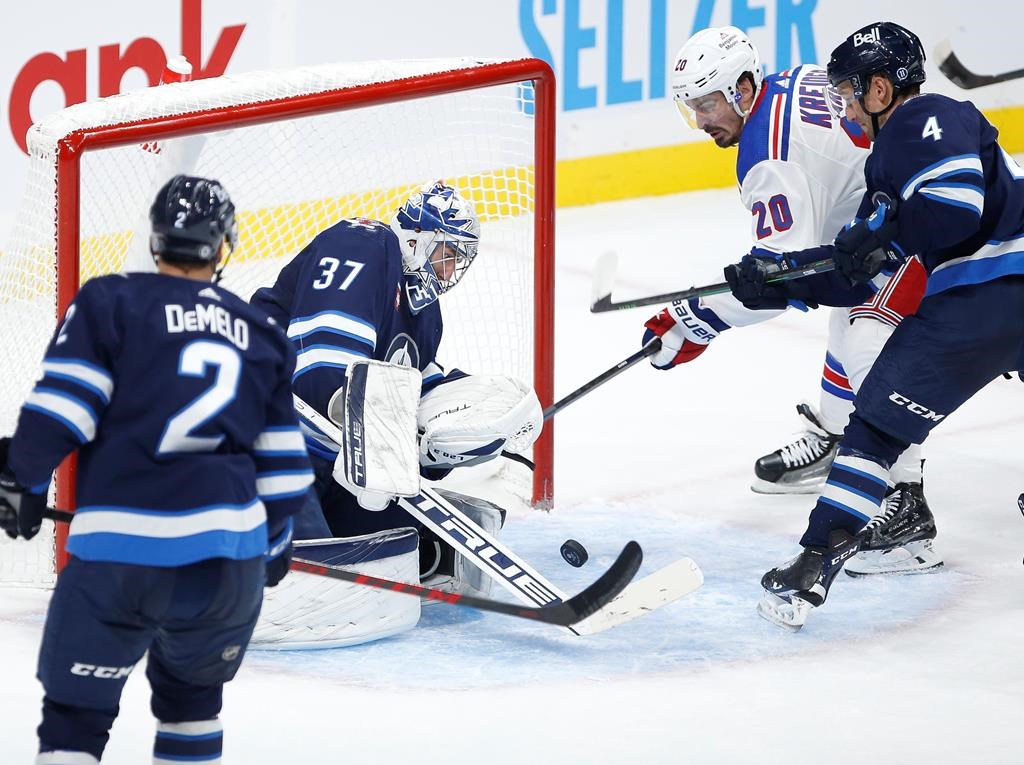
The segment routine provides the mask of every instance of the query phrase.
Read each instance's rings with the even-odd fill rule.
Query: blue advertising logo
[[[555,71],[561,89],[562,105],[565,111],[664,98],[666,94],[666,73],[672,51],[667,50],[668,0],[648,0],[646,37],[647,49],[644,77],[626,79],[624,60],[626,25],[632,22],[626,15],[626,0],[519,0],[520,33],[531,55],[547,61]],[[812,17],[818,0],[775,0],[775,63],[768,70],[774,72],[790,68],[794,62],[793,41],[797,43],[800,62],[816,62],[817,57]],[[752,0],[698,0],[689,34],[714,25],[731,24],[748,32],[767,25],[765,6],[751,6]],[[582,82],[580,56],[591,48],[603,57],[603,79],[599,82]],[[604,25],[584,25],[581,19],[581,6],[585,2],[588,8],[604,6]],[[561,41],[546,39],[540,28],[541,17],[554,17],[561,22]],[[715,17],[716,5],[728,7],[728,15]],[[555,60],[552,48],[561,52],[560,61]],[[631,0],[630,7],[635,8],[639,0]],[[635,63],[630,69],[637,72]]]

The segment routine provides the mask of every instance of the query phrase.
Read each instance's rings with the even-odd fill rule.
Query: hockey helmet
[[[237,245],[237,225],[234,206],[226,190],[217,180],[177,174],[159,190],[150,211],[152,227],[150,246],[153,254],[171,262],[215,263],[224,240],[228,243],[230,253]]]
[[[458,283],[477,255],[480,231],[479,221],[470,204],[450,185],[438,181],[424,186],[407,200],[394,215],[390,225],[399,240],[410,303],[415,311],[431,303]]]
[[[855,98],[861,100],[872,75],[879,73],[885,74],[897,90],[922,83],[926,80],[924,65],[926,56],[920,39],[913,33],[901,26],[892,22],[877,22],[857,30],[833,50],[827,69],[829,80],[832,86],[837,87],[841,82],[850,81]]]
[[[741,96],[736,87],[737,82],[746,72],[752,77],[755,94],[760,87],[764,77],[757,49],[744,33],[736,27],[726,26],[706,29],[693,35],[676,54],[671,75],[671,84],[675,103],[681,114],[692,127],[697,127],[692,111],[686,102],[720,91],[739,116],[746,116],[740,105]]]

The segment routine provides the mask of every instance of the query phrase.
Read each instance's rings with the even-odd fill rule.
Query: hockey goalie
[[[292,386],[297,398],[338,427],[345,443],[338,443],[309,421],[302,423],[316,475],[315,488],[295,522],[295,556],[368,574],[459,592],[489,593],[490,580],[401,509],[394,498],[416,495],[422,479],[439,480],[453,472],[495,460],[502,452],[521,453],[529,448],[540,434],[544,417],[532,388],[510,377],[468,375],[455,368],[447,372],[434,360],[443,333],[439,297],[456,285],[477,255],[479,224],[469,204],[451,187],[439,182],[424,187],[403,204],[389,225],[363,218],[342,221],[317,235],[281,272],[274,287],[258,290],[251,300],[286,330],[298,352]],[[420,616],[420,601],[416,598],[295,572],[269,591],[252,641],[255,648],[292,648],[352,645],[393,635],[414,627]],[[505,513],[493,503],[437,487],[441,494],[492,535],[500,530]]]

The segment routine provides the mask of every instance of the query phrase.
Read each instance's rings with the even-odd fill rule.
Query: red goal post
[[[446,333],[438,359],[446,366],[531,379],[543,407],[553,402],[554,276],[554,76],[548,64],[536,59],[493,61],[455,59],[330,65],[283,72],[256,73],[173,84],[74,106],[36,124],[28,135],[33,164],[52,160],[52,197],[46,180],[32,179],[24,206],[50,208],[18,216],[12,243],[0,261],[0,279],[28,287],[0,287],[0,310],[17,314],[23,308],[27,323],[38,324],[39,301],[51,305],[45,329],[21,340],[24,352],[40,358],[45,342],[84,280],[99,274],[148,267],[148,253],[139,250],[152,191],[176,171],[219,177],[237,203],[241,232],[239,250],[225,270],[224,285],[247,298],[255,288],[272,282],[279,268],[321,229],[345,217],[385,217],[419,184],[442,177],[457,186],[474,205],[483,223],[480,255],[462,284],[444,299]],[[548,505],[553,495],[553,430],[550,421],[534,447],[533,504]],[[1,425],[9,433],[12,403],[19,406],[37,374],[3,389]],[[74,461],[69,459],[57,472],[57,506],[74,508]],[[39,227],[49,214],[51,233],[41,235],[25,228]],[[46,296],[47,272],[56,281],[52,299]],[[56,541],[58,570],[63,564],[63,538]],[[120,208],[134,206],[130,219]]]

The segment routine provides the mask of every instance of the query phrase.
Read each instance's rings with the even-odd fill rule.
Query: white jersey
[[[833,242],[837,232],[854,218],[865,188],[863,167],[870,150],[870,141],[857,125],[835,115],[842,103],[829,105],[830,92],[826,71],[818,66],[803,66],[766,77],[742,132],[737,160],[737,176],[743,205],[750,211],[754,254],[794,251]],[[739,326],[760,322],[778,315],[780,311],[750,311],[729,295],[702,300],[728,325]]]

